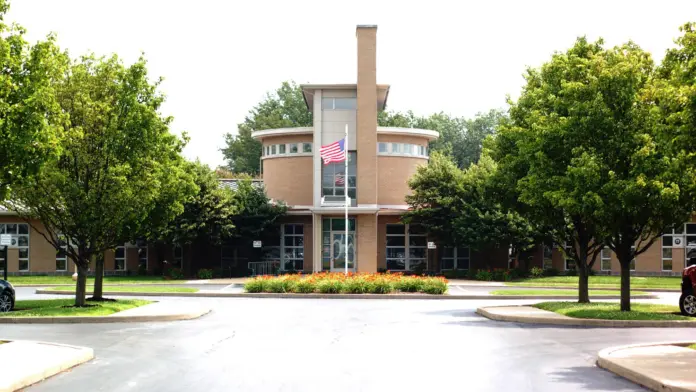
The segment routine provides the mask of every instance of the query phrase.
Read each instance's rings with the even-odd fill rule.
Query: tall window
[[[662,251],[662,257],[661,270],[664,271],[672,271],[672,267],[673,263],[672,254],[673,249],[671,248],[663,248]]]
[[[303,269],[304,255],[304,241],[303,224],[285,224],[283,228],[283,269],[287,271],[300,271]]]
[[[11,234],[13,237],[12,246],[17,247],[19,256],[18,269],[20,271],[29,271],[29,225],[24,223],[5,223],[7,224],[0,223],[0,234]],[[5,261],[3,258],[2,262],[5,266]]]
[[[416,225],[388,224],[386,227],[386,264],[388,270],[397,271],[409,271],[423,269],[427,266],[427,248],[426,235],[422,228]]]
[[[173,267],[178,268],[182,268],[183,264],[183,248],[179,245],[175,245],[173,249]]]
[[[603,271],[611,271],[611,249],[607,247],[604,247],[601,251],[600,269]]]
[[[337,197],[345,197],[345,190],[344,188],[346,179],[345,172],[345,162],[334,162],[327,165],[322,165],[322,196]],[[348,174],[347,178],[348,184],[348,196],[350,197],[352,205],[356,205],[356,165],[357,161],[355,152],[349,152],[348,157]]]
[[[553,247],[545,244],[543,247],[543,263],[542,265],[544,269],[549,269],[553,267]]]
[[[467,247],[445,247],[442,249],[443,255],[441,261],[441,270],[450,270],[454,269],[459,270],[468,270],[470,267],[470,249]]]
[[[342,97],[338,98],[330,97],[322,97],[322,110],[356,110],[356,98]]]
[[[662,256],[661,271],[672,271],[673,263],[673,247],[684,247],[685,243],[683,238],[685,226],[684,224],[676,226],[672,229],[664,233],[662,237]],[[690,226],[687,223],[686,226]]]
[[[119,246],[115,248],[114,257],[114,269],[122,271],[125,270],[126,266],[126,250],[125,246]]]
[[[349,263],[349,268],[354,268],[355,264],[356,245],[355,241],[356,225],[355,218],[349,218],[348,223],[348,246],[346,251],[343,243],[345,231],[345,218],[324,218],[322,221],[322,270],[326,271],[335,268],[337,269],[345,266],[345,264],[334,265],[336,258],[343,259],[347,256]]]
[[[141,245],[137,247],[138,253],[138,265],[139,270],[147,270],[148,264],[148,248],[146,244],[145,245]]]
[[[60,248],[56,252],[56,271],[67,271],[68,261],[67,249],[68,245],[65,235],[59,234],[58,237]]]
[[[571,252],[573,251],[572,246],[566,246],[568,245],[564,246],[565,256],[565,270],[575,270],[576,268],[576,263],[573,257]]]

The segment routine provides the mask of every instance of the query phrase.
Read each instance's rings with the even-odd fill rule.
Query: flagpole
[[[345,274],[348,275],[348,240],[349,232],[348,209],[349,198],[348,193],[348,140],[348,123],[345,126],[345,137],[344,141],[345,155],[345,168],[344,181],[345,213]]]

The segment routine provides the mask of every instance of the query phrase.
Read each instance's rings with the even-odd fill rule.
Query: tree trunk
[[[86,302],[86,293],[87,267],[87,260],[83,259],[77,264],[78,275],[76,283],[75,300],[75,307],[81,307],[85,306]]]
[[[630,259],[627,263],[620,259],[621,271],[621,311],[631,311],[630,292]]]
[[[104,258],[102,254],[96,256],[95,271],[95,277],[92,300],[103,300],[103,288],[104,266]]]
[[[579,277],[578,292],[578,303],[590,303],[588,286],[589,280],[589,269],[585,261],[585,263],[578,264],[577,267]]]

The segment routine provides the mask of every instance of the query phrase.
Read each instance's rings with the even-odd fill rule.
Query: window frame
[[[600,270],[603,271],[612,271],[612,252],[610,248],[606,246],[600,251]],[[609,264],[609,268],[604,268],[604,263],[606,260]],[[609,252],[608,253],[608,257],[605,257],[605,251]]]
[[[305,253],[304,246],[304,224],[300,223],[286,223],[281,225],[281,260],[280,271],[304,271],[304,266]],[[292,245],[286,245],[286,238],[292,238]],[[285,264],[292,262],[293,269],[287,269]],[[286,250],[291,250],[292,257],[287,257]],[[302,254],[302,257],[297,257],[297,250],[301,250]],[[294,241],[299,238],[301,239],[301,245],[296,245],[298,244]],[[287,228],[291,228],[292,233],[288,234],[286,231]],[[301,232],[298,234],[298,228],[301,228]],[[297,268],[298,264],[298,261],[300,268]]]
[[[18,249],[18,272],[26,272],[30,271],[31,263],[31,229],[28,223],[16,222],[0,222],[0,233],[6,234],[10,234],[17,237],[17,245],[12,247]],[[19,245],[20,241],[20,238],[26,238],[26,245]],[[14,232],[8,232],[7,226],[14,226]],[[20,227],[26,228],[25,233],[20,234]],[[26,257],[21,257],[22,250],[26,252]],[[7,263],[7,260],[0,258],[5,264]],[[22,268],[22,263],[26,263],[24,268]],[[1,268],[0,271],[4,271]]]
[[[357,97],[322,97],[322,101],[321,105],[323,110],[338,110],[349,111],[349,110],[353,111],[357,110]],[[343,107],[338,107],[337,101],[344,102],[350,102],[351,104],[347,106]],[[325,105],[330,102],[330,105]]]
[[[427,147],[419,144],[407,143],[385,142],[377,142],[377,155],[394,156],[415,157],[428,159],[429,157],[427,153]]]
[[[443,256],[440,258],[441,266],[440,270],[443,271],[455,270],[464,271],[468,271],[471,267],[471,248],[467,246],[449,246],[447,247],[443,247]],[[452,268],[441,268],[444,260],[452,260]],[[459,261],[466,259],[467,261],[467,268],[460,268]],[[452,249],[452,257],[445,256],[444,249]],[[459,255],[460,251],[464,250],[466,248],[466,256]]]
[[[385,265],[387,270],[401,272],[413,271],[412,259],[419,262],[415,265],[424,264],[427,270],[428,262],[427,233],[413,233],[412,224],[391,223],[386,225],[385,236],[386,234],[385,249]],[[403,257],[389,257],[389,249],[403,249]],[[403,260],[404,268],[400,269],[389,268],[389,261],[401,261]],[[394,238],[404,238],[404,245],[389,245],[389,237]],[[424,257],[411,257],[411,249],[424,249]],[[411,245],[411,237],[422,238],[425,240],[424,245]],[[403,233],[391,234],[389,232],[389,227],[403,227]]]
[[[117,246],[114,250],[114,270],[117,271],[125,271],[127,267],[127,251],[128,247],[124,245],[122,246]],[[123,257],[117,257],[119,248],[123,250]],[[119,268],[119,261],[122,260],[122,268]]]
[[[322,165],[321,170],[321,196],[338,197],[344,197],[345,185],[336,185],[336,178],[337,174],[344,173],[344,181],[347,181],[348,187],[347,186],[348,195],[351,199],[351,205],[356,204],[357,194],[357,155],[356,151],[348,151],[348,157],[349,161],[347,177],[345,171],[345,162],[333,162],[327,165]],[[330,194],[325,193],[326,189],[332,189]],[[330,180],[331,185],[326,185],[329,183],[324,180]]]

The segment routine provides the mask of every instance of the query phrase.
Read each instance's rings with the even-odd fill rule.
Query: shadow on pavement
[[[548,374],[550,379],[563,383],[569,383],[581,385],[583,390],[593,391],[594,390],[605,391],[609,390],[618,391],[647,391],[644,388],[610,372],[594,366],[577,366],[564,368]],[[616,382],[620,382],[624,384],[622,388],[617,389]]]

